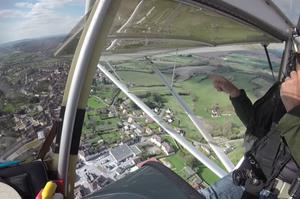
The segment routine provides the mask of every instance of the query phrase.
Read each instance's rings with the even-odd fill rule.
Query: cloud
[[[3,9],[5,10],[0,10],[0,18],[11,18],[20,17],[24,16],[25,13],[21,11],[12,9]]]
[[[6,23],[4,18],[15,18],[15,23],[10,22],[11,26],[10,30],[6,29],[5,31],[7,34],[4,38],[10,37],[14,37],[13,40],[18,39],[38,37],[42,37],[47,36],[68,33],[71,29],[79,20],[82,13],[78,13],[77,17],[74,13],[72,14],[68,13],[70,6],[79,4],[84,5],[84,0],[67,0],[38,0],[34,3],[20,2],[14,4],[14,9],[0,10],[0,24]],[[14,35],[8,35],[13,31]],[[84,6],[81,7],[84,9]]]
[[[17,2],[19,3],[15,3],[15,7],[20,8],[27,8],[31,9],[32,8],[34,4],[26,2]]]
[[[26,19],[21,26],[23,34],[30,35],[37,35],[41,36],[66,33],[75,25],[79,18],[70,17],[70,16],[64,13],[57,13],[57,9],[64,7],[62,6],[67,6],[67,4],[72,2],[72,0],[40,0],[32,6],[31,10],[25,15]]]

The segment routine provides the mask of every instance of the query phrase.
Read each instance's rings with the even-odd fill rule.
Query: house
[[[120,110],[124,110],[125,108],[125,107],[122,103],[119,107]]]
[[[150,135],[154,133],[153,132],[149,127],[146,127],[145,132]]]
[[[38,140],[40,140],[45,139],[45,135],[44,131],[38,131],[37,134]]]
[[[135,123],[130,125],[130,129],[133,130],[138,129],[136,128],[141,127],[137,124]]]
[[[168,142],[163,142],[161,146],[161,147],[163,151],[166,155],[170,155],[174,153],[175,153],[175,151],[172,146],[167,143]]]
[[[170,119],[172,118],[172,116],[168,114],[167,115],[166,113],[165,118]]]
[[[133,122],[134,124],[134,119],[132,117],[128,117],[128,118],[127,122],[132,124]]]
[[[144,130],[140,125],[136,125],[136,129],[135,127],[134,131],[138,136],[142,136],[141,135],[144,131]]]
[[[221,110],[218,104],[214,105],[211,111],[211,117],[220,117],[221,115]]]
[[[143,132],[144,131],[140,128],[136,128],[135,130],[134,128],[134,133],[138,135],[139,136],[141,136]]]
[[[167,114],[171,114],[173,112],[168,108],[166,111]]]
[[[168,123],[172,123],[174,121],[172,119],[168,119],[167,121]]]
[[[210,152],[210,151],[209,147],[205,146],[206,145],[201,145],[201,149],[207,153],[209,156]]]
[[[161,147],[162,140],[160,136],[156,135],[153,135],[150,139],[150,141],[159,147]]]
[[[129,130],[129,126],[127,125],[123,127],[124,131],[128,131]]]
[[[117,116],[117,112],[113,110],[112,110],[108,113],[108,117],[116,117]]]

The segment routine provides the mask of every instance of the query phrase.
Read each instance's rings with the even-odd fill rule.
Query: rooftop
[[[111,149],[110,152],[114,159],[119,162],[129,157],[134,155],[134,153],[127,144],[123,144]]]

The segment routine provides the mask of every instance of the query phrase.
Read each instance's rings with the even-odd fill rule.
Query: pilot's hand
[[[210,75],[209,78],[210,79],[213,81],[214,87],[215,87],[217,91],[224,92],[230,95],[230,97],[238,97],[240,94],[240,90],[230,81],[222,76],[218,75]]]
[[[281,86],[280,93],[282,101],[287,111],[288,112],[292,110],[295,107],[300,105],[300,64],[297,64],[296,71],[292,71],[290,74],[290,77],[287,77]]]

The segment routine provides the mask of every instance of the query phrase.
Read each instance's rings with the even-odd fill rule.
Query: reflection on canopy
[[[107,52],[118,53],[133,52],[142,50],[188,48],[188,47],[211,46],[241,43],[279,42],[279,40],[272,36],[255,27],[228,16],[218,13],[199,4],[189,3],[185,1],[180,2],[171,0],[123,0],[113,24],[108,37]],[[60,48],[57,53],[62,53],[74,51],[85,23],[80,23],[71,33]]]

